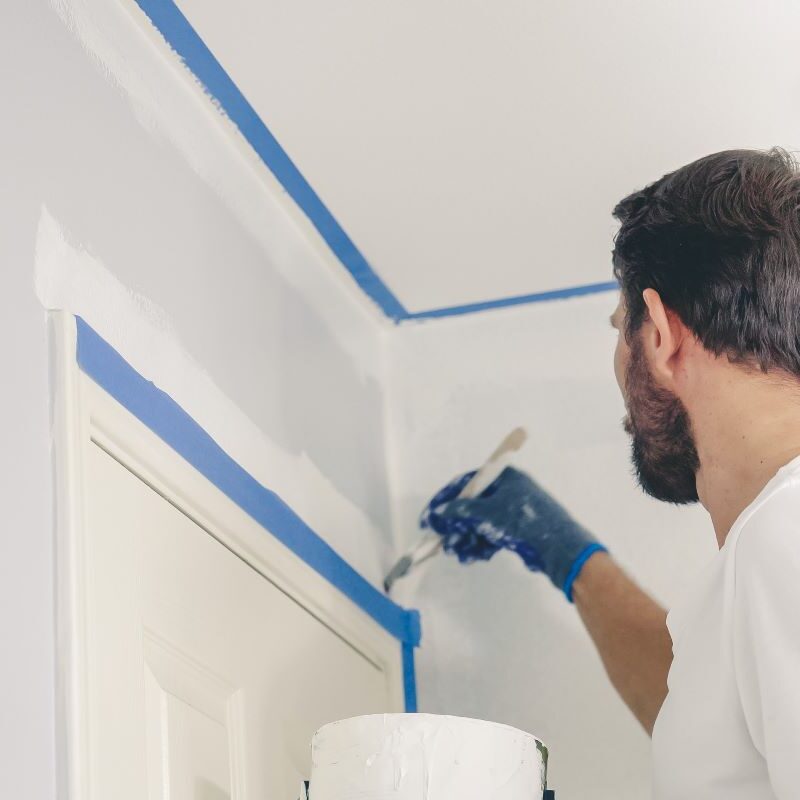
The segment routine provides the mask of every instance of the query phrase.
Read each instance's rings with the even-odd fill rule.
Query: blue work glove
[[[442,536],[444,550],[457,556],[461,564],[488,559],[501,549],[506,549],[517,553],[530,570],[544,572],[572,603],[572,586],[584,564],[593,553],[608,550],[568,514],[566,510],[524,472],[507,467],[494,482],[475,498],[457,499],[459,494],[474,475],[474,471],[458,477],[435,495],[423,512],[420,521],[421,528],[431,528]]]

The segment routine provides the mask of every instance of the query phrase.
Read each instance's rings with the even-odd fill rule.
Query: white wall
[[[5,526],[0,553],[0,635],[5,646],[0,666],[0,797],[50,798],[54,791],[54,648],[53,563],[46,307],[64,307],[80,315],[148,377],[171,393],[235,458],[283,496],[369,578],[378,581],[387,561],[389,510],[384,451],[381,333],[374,314],[340,272],[332,271],[322,251],[258,167],[232,142],[224,123],[192,84],[115,5],[104,2],[108,37],[122,52],[87,51],[87,34],[73,18],[71,31],[45,0],[30,0],[5,11],[0,56],[0,90],[4,103],[0,137],[4,171],[0,201],[0,318],[4,375],[0,404],[0,481]],[[152,74],[156,97],[137,94],[136,78]],[[195,148],[179,139],[184,134],[195,136]]]
[[[0,665],[0,797],[51,798],[54,791],[54,631],[51,479],[45,307],[63,307],[80,314],[144,374],[171,393],[227,450],[263,482],[276,490],[373,581],[388,567],[390,515],[399,545],[416,537],[416,514],[431,492],[455,473],[478,463],[512,425],[527,424],[533,438],[522,462],[607,542],[643,581],[668,602],[712,545],[699,513],[663,508],[638,495],[628,475],[626,443],[618,423],[623,412],[611,374],[610,295],[395,329],[385,329],[248,151],[137,19],[126,19],[117,4],[88,0],[75,5],[101,17],[100,29],[67,14],[71,30],[44,0],[29,0],[5,15],[0,70],[4,111],[0,134],[4,172],[0,206],[0,319],[5,379],[0,399],[0,476],[5,526],[0,555],[0,632],[7,649]],[[425,628],[419,679],[422,708],[502,720],[536,732],[552,746],[554,783],[565,797],[640,797],[647,778],[647,741],[612,694],[571,608],[540,577],[528,575],[510,556],[466,570],[443,558],[397,589],[422,609]]]
[[[417,515],[432,493],[455,475],[479,465],[512,427],[525,424],[531,437],[517,460],[603,541],[638,580],[668,605],[714,549],[714,536],[701,508],[670,508],[644,496],[631,476],[627,437],[620,424],[625,411],[613,374],[612,360],[615,334],[607,320],[617,301],[614,292],[601,295],[512,309],[405,328],[391,341],[393,380],[391,420],[397,538],[407,545],[418,535]],[[579,800],[583,798],[641,800],[649,795],[649,740],[613,691],[575,611],[545,577],[529,573],[513,555],[501,553],[489,562],[465,567],[442,555],[396,586],[395,597],[420,607],[425,628],[419,663],[420,704],[423,710],[494,719],[534,732],[551,747],[551,781],[560,799]]]

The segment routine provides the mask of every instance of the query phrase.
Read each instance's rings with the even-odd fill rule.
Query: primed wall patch
[[[368,540],[377,545],[382,537],[363,511],[341,494],[305,453],[289,454],[267,437],[222,391],[179,342],[168,314],[153,302],[123,285],[95,256],[71,240],[46,207],[42,208],[37,234],[34,278],[36,295],[45,309],[62,309],[81,317],[127,360],[134,369],[169,395],[239,464],[265,486],[273,490],[368,580],[380,587],[383,569],[377,547],[358,546]]]

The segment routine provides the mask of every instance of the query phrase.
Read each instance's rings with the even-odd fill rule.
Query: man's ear
[[[649,324],[644,323],[641,332],[644,350],[654,376],[668,384],[673,381],[678,364],[678,359],[683,338],[683,326],[675,313],[665,307],[657,291],[648,287],[643,293],[643,299],[649,311]]]

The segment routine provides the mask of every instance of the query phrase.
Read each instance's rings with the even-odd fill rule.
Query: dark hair
[[[757,365],[764,371],[777,367],[800,377],[800,177],[796,160],[788,151],[778,147],[767,150],[729,150],[709,155],[672,172],[620,201],[612,212],[622,225],[614,238],[613,267],[627,306],[626,337],[634,335],[648,315],[641,293],[652,287],[707,349],[717,355],[725,354],[733,361]]]

